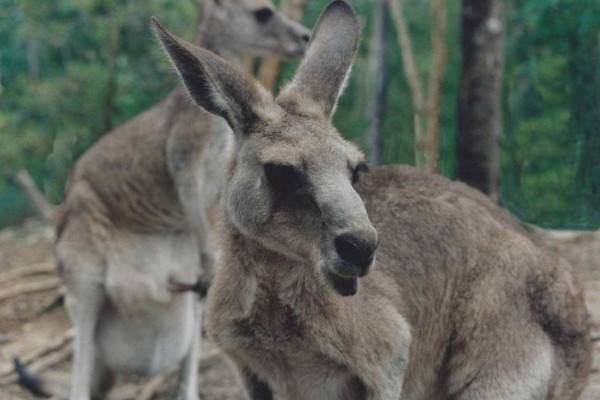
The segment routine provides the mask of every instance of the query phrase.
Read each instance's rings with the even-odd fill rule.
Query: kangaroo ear
[[[174,65],[188,91],[195,102],[209,112],[224,118],[236,134],[245,134],[256,121],[266,116],[266,112],[273,103],[271,95],[252,78],[212,52],[205,50],[177,37],[169,32],[153,16],[152,23],[156,34]]]
[[[352,8],[347,2],[340,0],[335,0],[324,11],[320,17],[315,28],[305,56],[292,81],[282,92],[278,99],[282,99],[299,95],[302,100],[308,100],[314,102],[319,108],[323,110],[326,117],[330,118],[333,113],[350,71],[353,60],[357,49],[360,36],[360,25]]]

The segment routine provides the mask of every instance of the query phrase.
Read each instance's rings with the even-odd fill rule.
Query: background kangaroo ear
[[[173,63],[189,93],[196,103],[209,112],[224,118],[236,134],[244,134],[256,121],[265,116],[266,111],[273,102],[270,94],[252,78],[215,54],[209,51],[196,46],[170,33],[153,16],[152,23],[157,36]]]
[[[316,103],[319,108],[323,110],[326,117],[330,118],[334,112],[339,97],[344,87],[357,49],[360,36],[360,25],[352,8],[346,1],[337,0],[328,5],[320,17],[315,28],[305,56],[292,81],[282,92],[279,98],[298,95],[303,100],[307,99]]]

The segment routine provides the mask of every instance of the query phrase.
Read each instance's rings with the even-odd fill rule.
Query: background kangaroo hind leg
[[[110,372],[100,364],[96,345],[95,334],[100,314],[105,301],[104,291],[95,278],[87,276],[79,276],[67,283],[67,305],[75,331],[73,368],[70,397],[71,400],[87,400],[91,398],[98,398],[108,391],[112,380]]]

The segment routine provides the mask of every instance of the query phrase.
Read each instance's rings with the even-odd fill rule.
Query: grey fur
[[[180,87],[164,101],[107,134],[80,159],[73,170],[58,220],[56,254],[67,290],[67,303],[76,332],[70,400],[81,400],[102,397],[111,385],[116,372],[130,372],[152,375],[177,369],[181,370],[178,400],[197,400],[197,354],[200,337],[200,307],[193,293],[170,290],[169,281],[192,285],[199,280],[210,281],[214,256],[209,245],[211,211],[220,195],[225,167],[233,150],[233,135],[225,121],[196,107]],[[257,9],[274,7],[268,0],[206,0],[200,30],[200,43],[234,62],[241,63],[243,55],[269,54],[286,58],[298,56],[303,52],[309,31],[275,11],[267,23],[258,21],[255,15]]]
[[[209,290],[206,317],[206,330],[237,367],[252,400],[266,398],[256,394],[256,385],[267,385],[275,400],[436,400],[499,400],[576,399],[584,387],[590,367],[591,349],[588,318],[581,289],[568,264],[545,253],[531,242],[513,219],[478,192],[438,176],[424,174],[408,167],[390,166],[371,169],[355,186],[350,181],[354,170],[364,158],[355,147],[343,139],[329,121],[359,38],[355,15],[347,3],[338,0],[331,3],[319,21],[306,57],[291,84],[274,101],[251,79],[208,52],[194,49],[196,60],[180,68],[203,68],[197,75],[204,85],[226,97],[231,109],[244,106],[246,113],[233,113],[233,126],[243,127],[237,136],[236,153],[229,165],[222,203],[222,223],[219,242],[222,252],[214,281]],[[334,239],[348,232],[372,249],[379,243],[372,271],[360,278],[342,264]],[[271,175],[274,167],[294,183],[292,192],[284,192]],[[187,44],[173,40],[169,54],[175,58],[189,51]],[[248,108],[248,99],[257,99]]]

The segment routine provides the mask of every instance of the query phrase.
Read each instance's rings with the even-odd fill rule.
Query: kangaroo
[[[74,356],[70,400],[81,400],[103,397],[110,388],[116,373],[151,375],[180,369],[177,399],[197,400],[197,355],[200,337],[200,311],[194,294],[186,289],[206,286],[211,274],[213,258],[208,245],[207,212],[217,202],[229,153],[233,148],[233,135],[225,121],[197,107],[181,87],[157,105],[107,134],[78,160],[71,175],[64,201],[58,212],[55,250],[59,272],[67,289],[67,305],[75,329]],[[206,4],[200,25],[199,43],[235,63],[241,63],[243,55],[270,55],[290,58],[302,55],[309,38],[309,30],[279,14],[268,0],[205,0]],[[196,285],[199,278],[204,285]]]
[[[228,168],[221,204],[220,235],[221,253],[207,299],[205,326],[208,333],[233,362],[250,399],[315,400],[507,400],[576,399],[584,386],[590,366],[591,349],[588,321],[581,288],[566,262],[542,252],[489,200],[462,185],[404,166],[366,167],[364,155],[333,127],[331,120],[358,46],[360,27],[352,8],[345,1],[335,0],[323,11],[296,75],[275,99],[256,81],[211,52],[177,38],[155,22],[155,29],[193,99],[208,111],[225,118],[235,135],[237,148]]]

